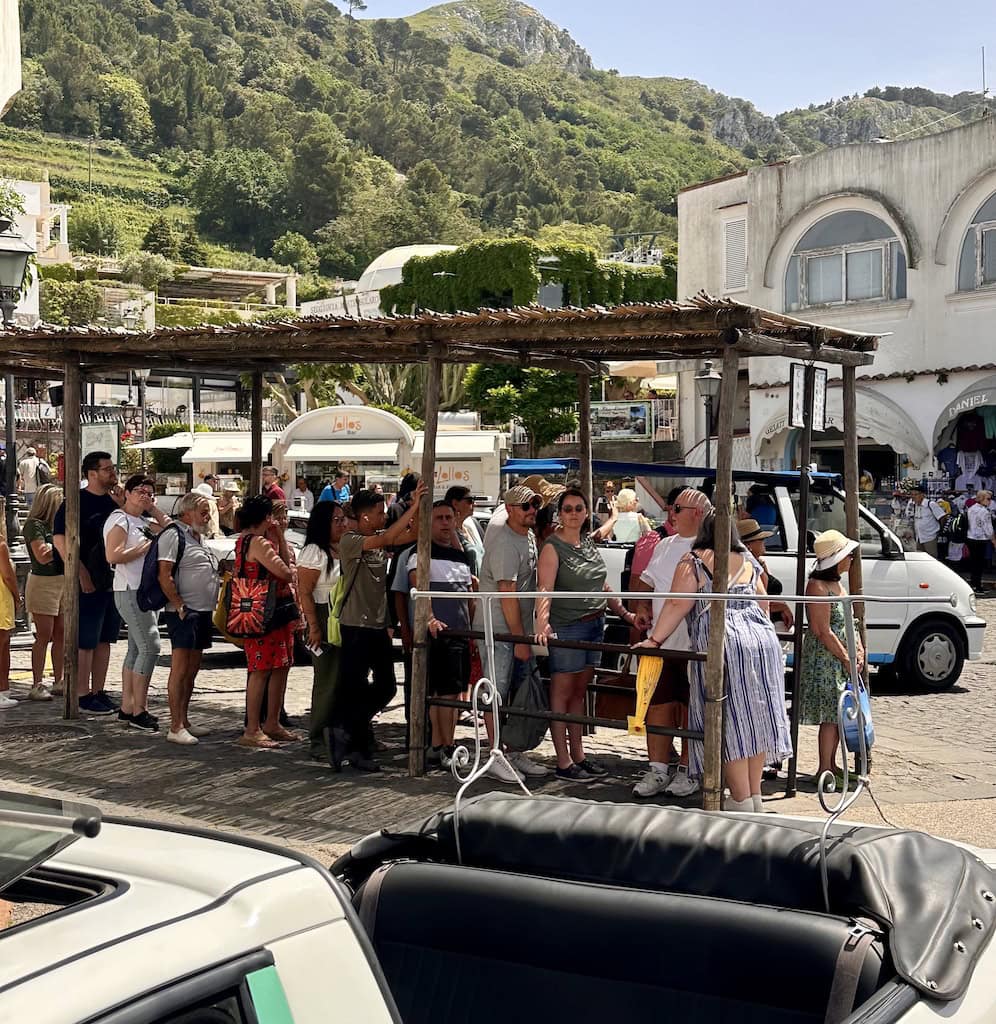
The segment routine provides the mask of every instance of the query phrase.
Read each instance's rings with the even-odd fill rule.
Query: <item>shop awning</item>
[[[188,430],[165,437],[158,438],[130,446],[135,449],[158,450],[181,449],[189,448],[193,442],[192,435]]]
[[[192,446],[183,455],[181,461],[188,464],[195,462],[246,463],[252,460],[251,437],[250,432],[241,432],[237,434],[229,434],[213,432],[195,432]],[[279,435],[275,433],[264,433],[262,440],[263,456],[267,456]]]
[[[398,461],[399,443],[395,441],[372,441],[340,439],[324,441],[295,441],[290,444],[285,453],[285,458],[293,461],[332,462],[344,461],[363,462],[382,462],[396,464]]]
[[[436,459],[477,458],[483,455],[496,454],[502,436],[493,432],[478,432],[448,434],[442,431],[436,435]],[[412,452],[413,458],[421,458],[424,448],[424,434],[416,434]]]

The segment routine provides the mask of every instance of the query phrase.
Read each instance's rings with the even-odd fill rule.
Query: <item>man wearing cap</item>
[[[917,545],[917,550],[926,552],[936,558],[938,557],[938,539],[944,514],[943,510],[936,500],[928,498],[924,490],[918,488],[912,492],[914,537]]]
[[[480,592],[485,593],[501,592],[509,595],[491,603],[495,633],[530,636],[534,633],[533,598],[517,598],[517,592],[535,592],[537,585],[537,546],[533,531],[537,512],[542,505],[542,498],[528,486],[518,485],[506,492],[504,508],[507,517],[504,525],[487,531],[480,575]],[[536,670],[530,643],[514,644],[497,642],[494,651],[494,665],[489,664],[490,658],[485,644],[480,643],[484,671],[496,686],[503,704],[508,704],[514,680]],[[515,784],[527,776],[538,777],[550,774],[548,769],[530,760],[523,751],[508,751],[507,756],[513,771],[500,761],[493,761],[488,773],[499,781]],[[476,605],[474,629],[484,629],[484,601]],[[485,714],[485,722],[489,741],[494,742],[493,715]]]
[[[525,478],[518,486],[524,486],[541,498],[540,508],[544,508],[557,498],[565,489],[564,485],[553,484],[537,474]],[[506,506],[502,503],[495,511],[485,531],[484,541],[486,545],[493,528],[496,534],[507,521]]]
[[[18,463],[18,471],[21,482],[21,488],[26,502],[30,505],[39,486],[38,475],[38,467],[40,460],[37,456],[35,447],[27,447],[25,457]]]
[[[657,542],[649,562],[638,580],[631,580],[632,590],[667,592],[671,590],[675,572],[680,561],[691,550],[705,514],[712,506],[710,500],[700,491],[686,487],[671,506],[671,518],[677,532]],[[634,785],[633,794],[639,797],[651,797],[663,792],[676,797],[687,797],[698,791],[699,783],[688,775],[688,742],[683,740],[681,757],[673,776],[669,776],[669,762],[676,753],[670,737],[648,733],[647,742],[649,766],[645,776]],[[676,728],[687,728],[689,699],[687,661],[664,660],[661,676],[646,716],[647,724]],[[656,623],[665,602],[664,598],[636,601],[633,609],[638,617]],[[690,637],[684,620],[669,638],[666,645],[670,649],[685,651],[690,650]]]

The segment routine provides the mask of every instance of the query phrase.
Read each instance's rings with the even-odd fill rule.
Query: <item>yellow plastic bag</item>
[[[635,682],[636,698],[636,714],[627,717],[629,735],[646,735],[646,729],[645,721],[648,709],[663,669],[663,659],[654,655],[640,656]]]
[[[218,601],[212,617],[213,624],[218,633],[228,642],[240,648],[244,648],[244,641],[228,634],[226,630],[227,624],[227,593],[230,587],[232,575],[229,571],[222,575]]]

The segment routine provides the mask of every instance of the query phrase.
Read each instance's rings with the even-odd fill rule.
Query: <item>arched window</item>
[[[904,251],[895,233],[883,220],[865,212],[852,210],[831,214],[810,227],[795,246],[786,271],[785,286],[785,310],[889,299],[906,298],[906,260]]]
[[[967,291],[996,284],[996,193],[982,205],[968,228],[963,243],[959,265],[958,291]]]

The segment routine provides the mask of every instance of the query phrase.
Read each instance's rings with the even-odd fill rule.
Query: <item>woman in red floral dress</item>
[[[294,656],[294,633],[299,615],[293,603],[291,588],[291,559],[283,533],[273,521],[273,501],[259,494],[249,499],[238,512],[241,532],[236,543],[235,578],[254,580],[271,576],[278,580],[276,609],[269,632],[259,637],[246,637],[244,645],[249,673],[246,698],[247,716],[245,731],[238,744],[249,747],[274,747],[279,742],[298,738],[280,724],[279,717],[289,672]],[[267,708],[262,708],[263,688],[267,687]]]

